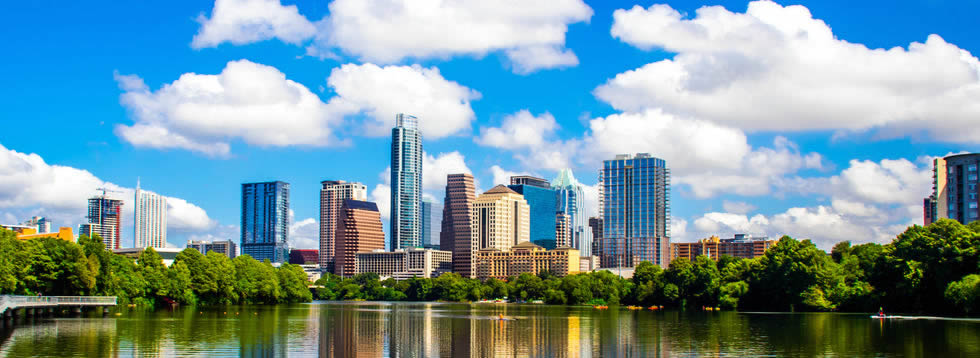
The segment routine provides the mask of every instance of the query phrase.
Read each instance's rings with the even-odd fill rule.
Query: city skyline
[[[72,38],[71,44],[58,48],[42,42],[12,41],[3,71],[9,83],[3,129],[9,133],[36,133],[38,126],[46,129],[44,140],[28,135],[5,136],[0,143],[0,179],[13,185],[0,187],[0,220],[13,225],[35,216],[45,217],[56,227],[77,227],[86,221],[87,200],[103,188],[120,191],[107,196],[123,200],[119,246],[134,247],[134,186],[137,178],[168,201],[168,243],[179,248],[188,240],[237,240],[241,233],[238,184],[281,179],[292,184],[289,244],[300,249],[319,246],[319,182],[327,178],[363,182],[369,200],[377,203],[390,235],[390,132],[396,112],[417,114],[425,140],[421,196],[441,203],[447,173],[472,173],[480,193],[516,174],[552,178],[565,166],[575,171],[586,195],[587,217],[598,216],[597,169],[615,154],[646,152],[670,162],[673,173],[671,242],[738,233],[809,238],[825,250],[838,240],[886,242],[910,224],[923,224],[923,199],[931,195],[933,158],[980,150],[971,125],[979,117],[952,92],[967,98],[978,89],[977,60],[980,44],[968,15],[980,11],[980,4],[958,4],[954,12],[935,4],[872,1],[858,8],[823,2],[776,2],[720,1],[721,8],[702,8],[715,3],[676,1],[655,8],[650,3],[569,1],[546,9],[525,30],[547,29],[551,40],[522,44],[460,19],[471,35],[500,40],[491,44],[473,41],[460,48],[404,48],[377,36],[356,41],[316,41],[312,32],[298,37],[217,26],[214,3],[139,4],[127,9],[99,4],[83,9],[68,7],[41,9],[29,4],[9,4],[20,17],[5,25],[12,38]],[[287,4],[266,0],[272,10],[291,9],[296,24],[313,23],[331,14],[329,7],[303,0]],[[773,36],[751,36],[751,29],[719,26],[728,19],[754,24]],[[695,23],[720,35],[718,42],[683,30]],[[110,24],[122,17],[134,21],[124,34]],[[653,25],[677,31],[675,39],[658,37]],[[515,25],[513,17],[488,17],[489,24]],[[30,18],[59,19],[65,26],[47,26]],[[243,101],[205,91],[217,87]],[[826,55],[818,59],[799,49],[813,49]],[[415,14],[400,14],[404,19],[426,23]],[[424,36],[408,30],[387,36]],[[267,17],[255,22],[277,28]],[[52,97],[50,83],[63,91]],[[838,88],[855,90],[841,98]],[[792,37],[797,30],[812,36]]]

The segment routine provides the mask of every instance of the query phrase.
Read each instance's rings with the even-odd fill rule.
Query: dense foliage
[[[153,305],[171,301],[183,304],[273,303],[306,302],[313,300],[306,274],[298,265],[284,264],[277,269],[267,262],[260,262],[245,254],[230,260],[227,256],[212,252],[205,255],[194,249],[187,249],[181,252],[170,267],[165,267],[159,254],[151,248],[145,249],[136,261],[107,251],[100,238],[91,239],[83,235],[79,238],[78,243],[50,238],[27,240],[18,240],[13,232],[0,228],[0,294],[38,295],[94,295],[117,296],[121,304],[131,303]]]
[[[871,243],[852,246],[848,241],[837,244],[829,256],[809,241],[783,237],[762,257],[750,260],[723,256],[717,262],[701,255],[692,261],[683,258],[673,260],[666,270],[645,261],[636,267],[632,279],[624,279],[606,270],[560,277],[544,272],[537,275],[525,274],[503,280],[490,279],[484,282],[463,278],[455,274],[445,274],[433,279],[381,280],[374,274],[364,274],[346,279],[328,274],[317,281],[316,297],[328,300],[358,300],[469,301],[506,298],[519,301],[541,300],[551,304],[611,304],[660,305],[676,307],[711,307],[771,311],[839,311],[872,312],[883,306],[890,312],[921,312],[976,315],[980,312],[980,222],[964,226],[953,220],[941,220],[927,227],[912,226],[887,245]]]
[[[548,272],[525,274],[503,280],[489,279],[483,282],[450,273],[432,279],[380,280],[377,274],[362,274],[346,279],[328,273],[315,283],[316,297],[324,300],[449,301],[471,301],[508,298],[513,301],[541,301],[551,304],[632,304],[645,306],[704,307],[774,311],[874,311],[883,306],[890,312],[925,312],[939,314],[980,315],[980,222],[964,226],[953,220],[940,220],[928,227],[912,226],[887,245],[872,243],[852,246],[848,241],[837,244],[829,255],[809,241],[783,237],[760,258],[749,260],[723,256],[717,262],[705,257],[672,260],[667,270],[644,261],[636,267],[632,279],[625,279],[612,272],[601,271],[558,277]],[[100,241],[81,237],[78,244],[54,239],[19,241],[7,230],[0,232],[0,293],[60,295],[116,295],[124,302],[151,303],[172,300],[182,303],[202,302],[207,304],[302,302],[312,300],[304,272],[299,266],[287,264],[277,268],[244,255],[233,259],[214,253],[202,255],[195,250],[183,250],[169,268],[163,266],[156,252],[148,249],[135,261],[105,251]]]

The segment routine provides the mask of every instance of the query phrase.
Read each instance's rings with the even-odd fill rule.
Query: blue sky
[[[510,173],[532,173],[551,179],[559,167],[570,166],[580,181],[594,189],[599,162],[619,152],[647,152],[666,159],[674,174],[672,205],[674,241],[689,241],[711,234],[726,236],[738,232],[811,238],[826,249],[838,240],[885,241],[921,218],[921,198],[929,194],[929,157],[979,149],[980,47],[973,21],[980,3],[943,1],[791,2],[696,2],[560,1],[496,3],[493,10],[480,2],[434,1],[403,8],[402,1],[217,1],[147,3],[67,3],[7,2],[2,7],[6,51],[2,59],[0,162],[0,220],[7,224],[41,213],[55,219],[55,225],[75,226],[83,220],[84,199],[102,185],[128,192],[140,177],[144,188],[172,197],[170,242],[180,246],[186,238],[238,238],[240,182],[282,180],[291,183],[295,247],[315,247],[319,180],[342,179],[363,182],[384,208],[389,139],[386,132],[396,110],[419,114],[425,123],[426,193],[441,202],[445,172],[471,171],[485,190]],[[132,230],[126,229],[122,243],[132,243]]]

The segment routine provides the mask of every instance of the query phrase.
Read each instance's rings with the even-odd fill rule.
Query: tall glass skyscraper
[[[530,208],[530,241],[547,249],[556,249],[556,214],[558,208],[556,191],[552,189],[547,180],[528,176],[512,176],[508,188],[524,196]]]
[[[242,184],[241,245],[242,254],[247,254],[258,260],[268,259],[272,262],[288,262],[289,200],[289,184],[281,181],[270,182],[250,183]]]
[[[391,202],[390,211],[391,250],[413,247],[421,248],[423,244],[422,240],[421,209],[422,163],[423,150],[421,134],[418,127],[418,118],[410,115],[396,114],[396,125],[392,130],[391,165]]]
[[[592,256],[592,239],[591,230],[588,229],[588,216],[585,211],[583,187],[575,178],[571,170],[567,168],[561,170],[558,175],[552,182],[552,188],[556,189],[557,197],[557,211],[562,212],[570,217],[570,223],[569,228],[571,232],[570,236],[572,247],[579,249],[582,257]]]
[[[645,153],[633,155],[617,155],[615,159],[604,161],[601,176],[601,181],[603,199],[602,236],[601,243],[598,247],[602,267],[633,267],[643,260],[665,267],[669,262],[669,222],[670,218],[669,199],[670,173],[664,160],[653,157]]]

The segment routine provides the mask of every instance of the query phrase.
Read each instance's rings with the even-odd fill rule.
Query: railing
[[[0,314],[9,309],[40,307],[69,306],[115,306],[117,303],[117,297],[113,296],[25,296],[3,295],[0,298]]]

